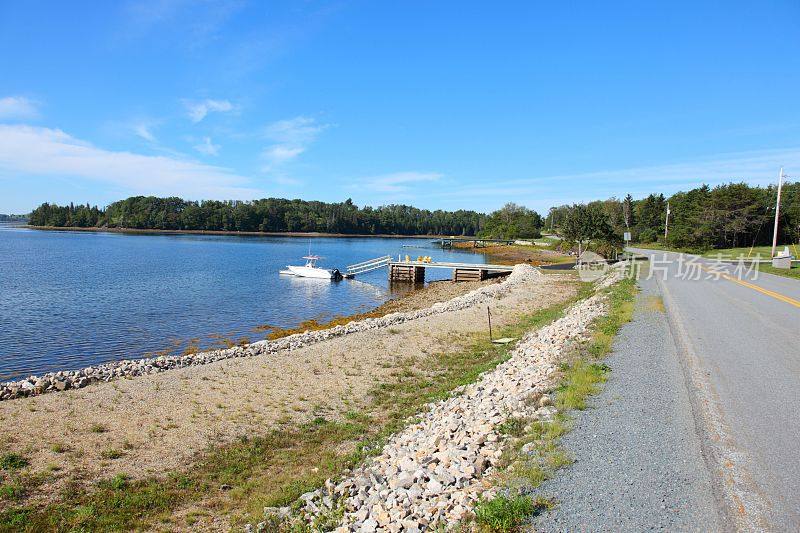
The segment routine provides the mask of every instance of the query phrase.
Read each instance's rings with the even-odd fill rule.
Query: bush
[[[659,235],[659,233],[652,229],[646,229],[641,231],[639,235],[638,241],[642,243],[648,243],[657,242]]]

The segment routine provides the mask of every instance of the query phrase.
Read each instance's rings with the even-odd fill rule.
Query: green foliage
[[[475,512],[477,523],[487,528],[493,532],[509,532],[518,530],[537,509],[537,505],[531,497],[526,495],[507,496],[500,495],[490,501],[482,500],[476,505]]]
[[[573,409],[582,410],[586,408],[586,400],[589,396],[598,392],[600,384],[606,380],[607,366],[592,363],[588,363],[583,360],[579,360],[567,370],[563,384],[558,390],[556,405],[561,409]]]
[[[102,451],[100,456],[104,459],[113,460],[118,459],[124,456],[124,453],[121,451],[113,448],[109,448]]]
[[[506,435],[514,437],[518,437],[523,434],[526,423],[524,419],[513,417],[509,417],[506,421],[501,424],[498,429],[500,433]]]
[[[614,198],[589,203],[584,210],[575,210],[575,206],[562,206],[551,208],[544,227],[559,229],[566,239],[581,244],[595,239],[608,240],[608,228],[618,242],[624,231],[631,231],[633,240],[640,243],[663,243],[667,202],[671,210],[667,243],[670,247],[700,251],[711,249],[746,247],[771,244],[776,192],[776,186],[756,187],[741,183],[728,183],[711,188],[706,185],[684,192],[679,192],[667,198],[662,194],[652,194],[635,201],[629,194],[622,202]],[[789,182],[784,184],[781,201],[778,239],[780,243],[800,242],[800,182]],[[596,217],[588,216],[593,208]]]
[[[567,212],[561,227],[562,235],[565,240],[578,244],[581,253],[590,242],[609,247],[614,248],[620,243],[620,236],[614,229],[609,211],[605,209],[603,203],[594,202],[587,205],[579,204],[573,205]],[[620,211],[618,215],[622,216]]]
[[[25,495],[26,491],[24,486],[19,481],[11,481],[1,484],[0,485],[0,501],[5,500],[19,500]]]
[[[0,468],[7,471],[19,470],[29,465],[29,461],[24,457],[18,454],[14,453],[6,453],[0,457]]]
[[[541,231],[543,222],[542,218],[537,212],[513,203],[507,203],[504,207],[490,214],[486,220],[483,228],[480,233],[480,237],[512,240],[521,238],[530,239],[541,237]]]
[[[454,212],[423,210],[404,205],[390,205],[377,208],[365,207],[359,208],[350,200],[338,203],[270,198],[251,201],[187,201],[177,197],[163,198],[138,196],[112,203],[104,210],[88,206],[60,206],[44,203],[30,215],[30,224],[36,226],[79,227],[102,227],[136,229],[266,232],[320,232],[350,234],[414,234],[475,235],[482,227],[486,215],[472,211],[460,210]]]

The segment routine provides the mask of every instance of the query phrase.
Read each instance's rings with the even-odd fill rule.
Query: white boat
[[[281,274],[302,277],[323,279],[336,280],[341,279],[342,276],[338,269],[326,269],[315,266],[320,257],[313,255],[309,255],[302,258],[307,260],[305,266],[287,266],[287,270],[280,271]]]

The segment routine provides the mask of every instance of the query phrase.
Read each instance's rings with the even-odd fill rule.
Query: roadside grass
[[[517,495],[512,497],[501,495],[489,501],[481,501],[476,508],[476,522],[492,531],[512,531],[520,527],[535,513],[549,507],[552,503],[543,499],[535,499],[525,495]]]
[[[733,259],[738,259],[739,257],[752,258],[759,255],[762,259],[771,257],[771,246],[758,246],[753,248],[747,247],[709,250],[703,253],[704,257],[714,258],[719,257]],[[784,246],[788,246],[791,252],[796,256],[800,255],[800,250],[796,244],[790,244],[786,245],[781,245],[776,248],[779,251],[783,250]]]
[[[379,451],[387,438],[406,425],[427,403],[458,393],[460,387],[476,380],[479,376],[507,359],[514,345],[494,345],[483,334],[468,337],[465,347],[449,353],[432,354],[424,359],[409,359],[401,364],[392,379],[373,388],[371,404],[363,410],[344,413],[341,420],[318,418],[303,424],[285,424],[259,436],[244,438],[232,443],[214,445],[197,457],[189,468],[163,476],[132,480],[123,475],[100,481],[87,488],[72,484],[64,490],[56,502],[43,507],[12,505],[0,512],[0,531],[120,531],[180,527],[177,516],[188,510],[186,527],[190,526],[207,514],[227,517],[234,527],[263,520],[263,508],[290,505],[303,493],[321,486],[327,478],[336,478],[346,469],[355,467],[367,457]],[[568,306],[591,293],[589,284],[582,284],[574,298],[519,318],[517,322],[498,331],[498,335],[517,338],[560,317]],[[36,490],[31,484],[25,491]]]
[[[668,247],[658,243],[650,243],[646,244],[639,244],[633,245],[640,248],[659,250],[700,255],[709,259],[724,259],[755,258],[758,254],[763,259],[769,259],[771,255],[771,246],[760,246],[752,248],[747,247],[741,248],[715,249],[701,249]],[[778,269],[769,264],[762,264],[758,266],[759,272],[767,273],[780,276],[796,279],[800,279],[800,265],[794,263],[790,269]],[[800,246],[790,243],[789,248],[796,257],[800,257]],[[777,249],[782,250],[785,245],[780,245]]]
[[[772,267],[772,265],[760,265],[758,271],[771,274],[796,279],[800,279],[800,265],[793,265],[791,269],[780,269]]]
[[[620,328],[632,318],[636,288],[634,279],[625,279],[608,289],[609,313],[595,321],[590,341],[577,347],[561,367],[562,376],[555,390],[555,402],[558,412],[549,420],[528,420],[516,419],[508,427],[506,433],[513,437],[507,444],[498,469],[497,481],[501,489],[501,494],[492,501],[480,501],[475,510],[475,522],[483,531],[498,532],[516,532],[535,515],[553,505],[552,501],[542,497],[532,498],[529,493],[555,474],[558,469],[572,463],[572,458],[559,444],[560,438],[571,430],[570,410],[586,410],[588,398],[599,391],[610,368],[599,360],[611,351],[613,341]]]

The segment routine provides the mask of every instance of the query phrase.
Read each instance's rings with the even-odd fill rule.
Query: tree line
[[[405,205],[389,205],[376,208],[355,206],[351,199],[338,203],[270,198],[251,201],[190,201],[175,197],[165,198],[138,196],[115,202],[103,209],[96,206],[71,204],[67,206],[44,203],[31,213],[29,223],[34,226],[119,228],[134,229],[187,230],[258,232],[313,232],[353,234],[446,235],[474,236],[481,230],[486,220],[486,214],[466,210],[450,211],[420,209]]]
[[[583,244],[593,241],[618,247],[625,231],[630,232],[633,241],[643,243],[664,242],[667,203],[670,209],[669,228],[665,243],[674,247],[700,249],[745,247],[771,244],[778,186],[761,187],[740,183],[729,183],[712,187],[705,185],[666,197],[662,194],[652,194],[636,201],[629,194],[623,199],[613,198],[576,205],[567,205],[551,208],[545,220],[545,228],[561,233],[571,242]],[[779,217],[778,243],[800,242],[800,182],[790,182],[783,185]]]
[[[23,222],[27,220],[27,215],[5,214],[0,214],[0,222]]]
[[[536,211],[511,203],[488,215],[474,211],[429,211],[405,205],[391,205],[374,208],[356,206],[350,199],[337,203],[269,198],[251,201],[189,201],[174,197],[164,198],[138,196],[115,202],[103,209],[88,204],[61,206],[45,203],[31,213],[29,223],[34,226],[97,227],[143,229],[245,231],[262,232],[316,232],[351,234],[454,235],[509,239],[527,239],[539,237],[542,230],[559,234],[569,243],[584,248],[590,243],[608,253],[621,245],[624,232],[631,232],[633,242],[648,243],[663,242],[667,204],[671,210],[667,244],[674,247],[701,249],[739,247],[771,244],[777,186],[760,187],[738,182],[710,187],[705,185],[668,196],[654,193],[640,199],[614,197],[582,204],[565,205],[551,208],[544,220]],[[784,183],[780,211],[778,243],[800,242],[800,182]]]

